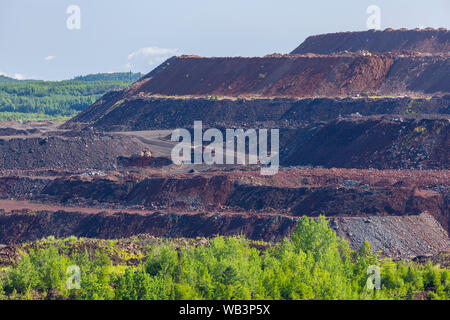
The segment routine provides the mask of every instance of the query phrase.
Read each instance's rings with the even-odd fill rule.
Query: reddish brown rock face
[[[336,56],[315,56],[289,55],[277,57],[249,58],[219,58],[175,57],[168,60],[131,87],[112,97],[116,103],[124,98],[147,95],[182,96],[217,97],[282,97],[349,96],[366,93],[371,94],[394,96],[417,91],[417,94],[449,92],[447,58],[440,56],[428,56],[385,54],[366,56],[349,54]],[[434,79],[432,87],[429,82],[424,85],[421,80],[426,74]],[[404,73],[404,69],[414,70],[413,73]]]
[[[367,50],[371,52],[384,52],[405,51],[425,53],[448,53],[450,50],[450,31],[445,29],[433,30],[403,30],[381,31],[348,32],[324,34],[308,37],[303,43],[292,52],[292,54],[303,54],[308,53],[325,54],[329,54],[346,51],[355,52],[359,50]]]

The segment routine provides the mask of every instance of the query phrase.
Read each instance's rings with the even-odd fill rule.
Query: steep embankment
[[[103,213],[91,214],[73,211],[40,211],[31,213],[27,210],[10,213],[0,213],[0,243],[19,243],[24,241],[35,240],[51,235],[58,237],[66,237],[70,235],[97,238],[115,238],[128,237],[139,234],[146,233],[154,236],[195,238],[204,236],[211,237],[218,234],[225,235],[236,235],[243,233],[251,239],[260,239],[268,241],[279,241],[288,235],[295,226],[295,219],[278,215],[266,216],[226,213],[166,213],[156,212],[152,214],[132,214],[124,212],[116,213]]]
[[[402,29],[398,30],[387,29],[383,31],[377,31],[373,30],[358,32],[345,32],[317,35],[308,37],[303,43],[292,52],[292,54],[303,54],[307,53],[326,54],[332,54],[346,51],[355,52],[359,50],[368,50],[371,52],[380,52],[411,51],[425,53],[448,53],[450,50],[450,31],[444,28],[438,29],[430,29],[423,30],[419,29],[411,30]]]
[[[371,119],[357,119],[337,120],[315,126],[293,130],[288,130],[280,132],[281,146],[280,154],[282,165],[309,165],[329,167],[354,168],[401,169],[450,169],[450,121],[446,119],[399,120]]]
[[[104,107],[101,100],[90,108],[73,119],[73,123],[77,122],[90,123],[97,129],[103,131],[127,131],[165,129],[172,129],[182,127],[191,127],[196,120],[201,120],[206,127],[234,127],[253,128],[262,126],[275,128],[294,127],[302,126],[315,122],[334,120],[340,116],[344,117],[353,116],[394,115],[424,117],[437,114],[444,115],[450,115],[450,94],[441,98],[422,99],[400,98],[328,98],[294,99],[290,98],[262,99],[218,99],[193,98],[179,99],[175,98],[133,97],[122,100],[110,111],[98,110]]]
[[[291,216],[311,215],[316,216],[322,214],[329,216],[416,215],[425,211],[434,216],[447,230],[449,217],[448,205],[449,197],[448,172],[429,172],[413,171],[403,172],[327,170],[308,171],[290,170],[283,171],[271,178],[263,178],[255,173],[214,174],[142,177],[130,176],[120,177],[86,177],[78,176],[58,178],[47,182],[31,198],[46,203],[76,204],[107,206],[136,207],[154,210],[164,208],[181,211],[206,211],[225,210],[235,212],[275,212]],[[28,181],[1,180],[4,196],[14,195],[18,185]]]

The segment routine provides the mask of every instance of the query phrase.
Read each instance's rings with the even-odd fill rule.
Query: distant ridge
[[[0,83],[11,82],[16,82],[21,81],[10,77],[9,77],[2,75],[0,75]]]
[[[73,79],[73,80],[78,81],[123,81],[132,82],[136,81],[142,77],[143,75],[142,73],[122,72],[117,72],[113,73],[104,73],[90,74],[83,76],[78,76],[74,78]]]
[[[139,72],[138,73],[128,72],[114,72],[112,73],[104,73],[90,74],[77,76],[71,79],[58,81],[60,82],[67,81],[84,81],[88,82],[99,81],[116,81],[135,82],[145,75]],[[11,82],[18,82],[37,81],[41,81],[39,80],[31,79],[27,79],[21,80],[2,75],[0,75],[0,83]]]

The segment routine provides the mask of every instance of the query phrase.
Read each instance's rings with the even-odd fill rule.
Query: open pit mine
[[[450,251],[450,58],[450,32],[445,29],[395,30],[337,33],[310,37],[290,54],[272,54],[262,57],[217,57],[179,56],[171,58],[127,88],[109,92],[81,113],[63,124],[54,122],[0,123],[0,254],[15,244],[50,236],[61,237],[71,236],[112,239],[144,234],[160,237],[191,238],[243,234],[251,239],[276,243],[291,234],[299,217],[324,215],[338,235],[348,240],[352,248],[358,249],[366,239],[385,257],[411,259]],[[261,164],[174,164],[170,156],[176,142],[171,140],[171,132],[178,128],[192,129],[194,121],[202,121],[203,129],[279,129],[279,171],[273,175],[260,175]]]

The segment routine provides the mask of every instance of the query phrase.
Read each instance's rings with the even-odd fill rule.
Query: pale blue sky
[[[261,56],[275,52],[288,53],[296,47],[309,35],[332,32],[360,30],[366,30],[367,10],[368,5],[378,5],[381,10],[381,28],[449,27],[450,0],[344,0],[338,1],[312,0],[166,0],[162,1],[144,0],[0,0],[0,73],[12,76],[53,80],[66,79],[82,74],[119,71],[149,72],[164,59],[172,55],[193,54],[204,56]],[[69,30],[66,26],[67,15],[66,10],[69,5],[78,5],[81,10],[81,30]]]

